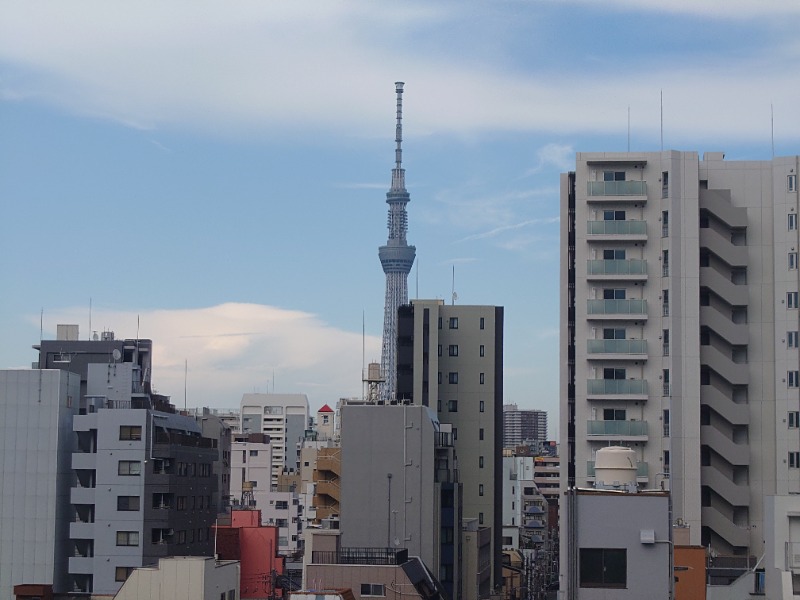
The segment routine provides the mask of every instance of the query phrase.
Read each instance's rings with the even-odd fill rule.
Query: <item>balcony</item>
[[[647,199],[647,187],[645,181],[588,181],[587,186],[588,202],[609,201],[630,201],[645,202]]]
[[[648,435],[647,428],[647,422],[643,421],[627,421],[617,420],[599,421],[587,421],[587,435],[595,440],[602,441],[627,440],[634,441],[647,441]]]
[[[633,320],[647,320],[647,302],[643,299],[591,299],[587,301],[587,318],[594,319]]]
[[[68,562],[68,571],[70,574],[91,575],[94,571],[94,558],[92,557],[74,556],[76,557],[69,557]]]
[[[97,460],[97,453],[72,453],[72,469],[92,470],[96,470]]]
[[[587,358],[590,360],[647,360],[647,341],[642,339],[631,339],[627,340],[619,339],[591,339],[587,341]]]
[[[525,521],[525,527],[529,529],[541,529],[545,527],[545,521],[538,519],[530,519]]]
[[[69,537],[72,539],[93,539],[95,536],[95,523],[81,522],[70,522]]]
[[[587,379],[587,400],[630,400],[645,401],[648,397],[648,384],[647,380],[634,379]]]
[[[647,264],[646,260],[640,259],[594,259],[587,261],[587,280],[611,280],[615,281],[630,280],[634,280],[638,281],[647,279]]]
[[[96,490],[92,487],[87,487],[77,486],[70,489],[70,504],[88,505],[95,504],[95,496]]]
[[[647,241],[647,225],[646,221],[634,220],[596,220],[587,222],[587,241],[591,242],[608,241]]]

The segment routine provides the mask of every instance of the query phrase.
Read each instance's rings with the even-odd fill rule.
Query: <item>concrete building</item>
[[[542,410],[524,409],[520,410],[516,404],[505,404],[503,408],[503,448],[513,448],[525,444],[545,442],[548,438],[547,433],[547,412]]]
[[[241,400],[241,430],[242,434],[255,433],[263,433],[269,436],[272,447],[273,470],[271,483],[277,485],[278,475],[284,471],[295,472],[299,470],[300,459],[299,450],[306,431],[309,427],[309,408],[307,396],[303,394],[282,394],[246,393]]]
[[[459,597],[460,568],[460,515],[459,504],[461,487],[458,482],[451,426],[439,423],[432,409],[417,405],[347,405],[342,408],[341,486],[341,545],[348,548],[361,547],[406,549],[411,556],[417,556],[436,576],[451,597]]]
[[[335,413],[326,403],[318,410],[316,419],[315,428],[318,440],[333,440],[336,431],[335,424]]]
[[[238,561],[217,561],[210,557],[178,556],[161,558],[156,566],[135,569],[114,598],[118,600],[240,600],[239,587],[240,569]]]
[[[446,305],[440,300],[415,300],[399,309],[398,323],[397,401],[407,401],[437,410],[439,422],[451,424],[463,491],[463,517],[478,519],[478,524],[492,529],[492,586],[500,585],[502,574],[502,423],[503,387],[503,307]]]
[[[69,553],[70,489],[72,479],[71,458],[75,443],[72,427],[72,417],[77,413],[81,379],[75,374],[58,370],[37,370],[0,370],[0,494],[0,598],[13,598],[13,587],[25,584],[38,584],[51,592],[62,593],[68,591],[67,558]]]
[[[723,154],[668,151],[652,153],[578,153],[575,171],[562,176],[561,440],[568,442],[563,453],[562,487],[589,484],[596,450],[610,444],[628,446],[636,452],[639,485],[654,487],[663,485],[672,491],[675,517],[690,526],[690,545],[710,547],[716,555],[762,556],[768,529],[765,512],[769,505],[789,515],[800,508],[800,379],[798,375],[798,292],[798,156],[782,157],[767,161],[726,161]],[[775,560],[787,574],[788,554]]]

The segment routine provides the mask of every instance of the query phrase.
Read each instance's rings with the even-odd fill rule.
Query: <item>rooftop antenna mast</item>
[[[452,291],[451,300],[451,304],[454,305],[456,300],[457,300],[457,294],[455,290],[455,265],[453,265],[452,268],[452,280],[451,293]]]
[[[775,156],[774,132],[774,107],[772,103],[771,104],[771,145],[772,157],[774,160]]]
[[[660,143],[661,151],[662,153],[664,148],[663,137],[663,88],[660,92]]]

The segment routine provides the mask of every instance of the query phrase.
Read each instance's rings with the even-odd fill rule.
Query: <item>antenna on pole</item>
[[[627,152],[630,152],[630,104],[627,109]]]
[[[771,110],[771,144],[772,158],[774,159],[775,155],[774,132],[774,107],[772,102],[770,106]]]
[[[89,301],[89,334],[91,337],[92,327],[92,299],[90,296]]]
[[[455,265],[453,265],[452,268],[452,297],[451,295],[452,300],[451,301],[452,305],[454,305],[457,298],[457,295],[455,289]]]
[[[188,373],[188,359],[185,359],[184,385],[184,411],[188,410],[187,409],[187,395]]]
[[[365,311],[366,310],[362,309],[362,402],[365,396],[364,391],[364,385],[363,381],[364,377],[364,370],[366,365],[365,360]]]
[[[42,399],[42,366],[41,362],[42,358],[42,352],[43,330],[43,306],[40,310],[40,341],[39,350],[40,354],[39,359],[39,372],[38,399],[38,403],[41,403]]]
[[[416,263],[415,274],[415,298],[419,300],[419,258]]]
[[[664,148],[663,137],[663,88],[660,92],[660,148],[662,153]]]

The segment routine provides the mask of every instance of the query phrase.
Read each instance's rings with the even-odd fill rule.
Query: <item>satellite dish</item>
[[[115,361],[119,361],[121,358],[121,351],[120,353],[119,349],[114,349],[112,353],[113,358]]]

